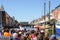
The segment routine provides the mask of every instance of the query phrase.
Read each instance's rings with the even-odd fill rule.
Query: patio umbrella
[[[37,25],[33,27],[38,28],[40,27]]]

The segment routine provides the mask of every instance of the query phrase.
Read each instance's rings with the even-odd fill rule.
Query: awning
[[[36,25],[33,27],[38,28],[39,28],[39,25]]]
[[[44,23],[45,21],[46,20],[42,20],[41,22],[40,20],[40,23]]]

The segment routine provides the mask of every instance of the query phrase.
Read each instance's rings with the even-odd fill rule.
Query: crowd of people
[[[36,30],[25,30],[27,29],[17,31],[17,30],[12,29],[10,33],[8,29],[7,29],[5,30],[4,31],[2,34],[4,36],[4,40],[59,40],[55,38],[57,37],[54,36],[53,38],[49,38],[47,34],[44,34],[46,33],[42,31],[42,32],[38,29],[39,30],[34,31]]]

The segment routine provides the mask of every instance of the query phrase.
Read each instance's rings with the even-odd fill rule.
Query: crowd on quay
[[[49,38],[47,34],[44,33],[46,32],[40,31],[38,28],[35,32],[35,30],[25,30],[27,29],[17,31],[17,30],[12,29],[11,32],[11,34],[8,29],[5,29],[3,33],[1,34],[4,36],[4,40],[59,40],[55,37],[53,38]]]

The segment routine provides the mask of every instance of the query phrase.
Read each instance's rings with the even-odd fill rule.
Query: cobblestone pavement
[[[1,38],[0,40],[2,40]]]

